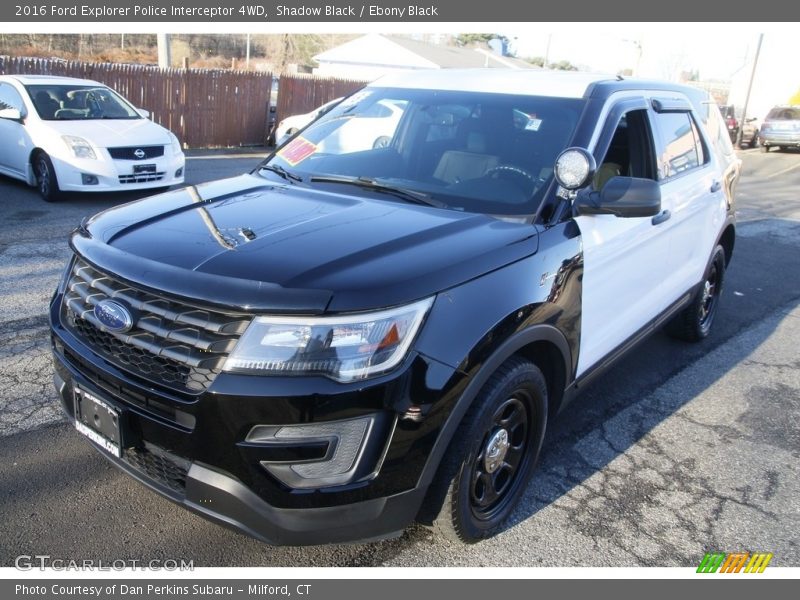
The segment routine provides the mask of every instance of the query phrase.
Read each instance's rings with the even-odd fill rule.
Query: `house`
[[[530,69],[535,67],[529,63],[509,56],[502,56],[489,49],[467,48],[437,45],[405,37],[376,34],[368,34],[321,53],[312,58],[320,65],[312,71],[316,75],[361,80],[373,80],[385,74],[400,70],[460,68],[505,68]]]

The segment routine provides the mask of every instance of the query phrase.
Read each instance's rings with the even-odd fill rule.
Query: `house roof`
[[[380,66],[415,69],[428,68],[497,68],[530,69],[536,68],[527,62],[511,57],[500,56],[488,50],[437,45],[398,36],[385,36],[378,34],[368,34],[319,54],[313,58],[319,62]]]

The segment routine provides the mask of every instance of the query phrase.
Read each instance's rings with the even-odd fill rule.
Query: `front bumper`
[[[162,496],[216,523],[238,530],[267,543],[277,545],[302,545],[383,539],[399,535],[415,517],[424,498],[425,490],[419,488],[393,495],[339,506],[291,509],[271,506],[236,478],[212,466],[197,462],[191,464],[183,477],[183,491],[153,475],[151,469],[142,469],[136,461],[116,458],[93,442],[88,442],[107,459],[118,468]],[[72,386],[57,374],[54,379],[66,413],[71,419],[74,415],[68,408],[72,402]]]
[[[174,156],[168,147],[164,156],[138,161],[113,159],[106,149],[100,149],[98,159],[81,159],[64,156],[51,156],[60,190],[70,192],[94,192],[129,191],[167,187],[182,184],[185,177],[185,157],[182,153]],[[135,165],[153,165],[153,173],[134,173]],[[93,177],[96,183],[86,184],[86,176]]]
[[[57,388],[66,414],[74,419],[74,390],[76,385],[106,400],[124,414],[125,430],[122,458],[117,458],[91,442],[112,463],[161,495],[216,522],[232,527],[268,543],[293,545],[379,539],[398,534],[414,520],[425,496],[426,486],[421,485],[428,456],[445,419],[446,410],[421,420],[417,418],[455,398],[460,378],[450,367],[417,356],[391,376],[350,386],[311,378],[272,378],[221,374],[204,393],[190,395],[160,388],[126,372],[95,353],[60,322],[61,295],[56,295],[50,311]],[[349,483],[313,489],[291,488],[263,463],[276,460],[276,450],[247,443],[248,434],[257,425],[329,424],[366,415],[376,415],[375,444],[366,444],[364,466]],[[309,449],[287,446],[278,450],[277,459],[292,461]],[[415,419],[402,418],[413,405]]]

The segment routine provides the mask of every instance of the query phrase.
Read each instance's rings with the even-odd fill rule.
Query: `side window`
[[[24,104],[20,95],[10,84],[4,83],[0,83],[0,109],[13,108],[18,109],[21,113],[25,114]]]
[[[615,176],[622,176],[652,179],[656,179],[655,159],[653,147],[653,138],[646,109],[629,111],[622,116],[617,124],[604,157],[600,162],[593,181],[593,188],[599,191],[609,179]]]
[[[658,168],[660,181],[667,181],[687,171],[705,164],[706,160],[706,153],[701,136],[693,119],[689,112],[667,112],[655,114],[655,119],[659,133],[657,140]]]

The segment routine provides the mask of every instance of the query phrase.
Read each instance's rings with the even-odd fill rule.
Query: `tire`
[[[703,283],[692,302],[667,324],[666,330],[668,334],[675,338],[691,342],[697,342],[707,337],[709,334],[718,309],[720,296],[723,288],[726,262],[724,249],[719,244],[715,249],[705,273]]]
[[[33,168],[36,179],[36,186],[42,199],[49,203],[61,199],[62,193],[59,188],[56,174],[49,156],[45,152],[40,152],[33,158]]]
[[[442,462],[435,485],[446,487],[443,503],[433,523],[434,531],[453,542],[474,543],[493,536],[502,529],[523,495],[537,461],[545,431],[547,416],[547,385],[541,372],[533,363],[518,357],[511,357],[488,380],[464,417]],[[492,448],[499,450],[491,461],[487,454]]]
[[[749,146],[749,148],[753,149],[757,147],[758,145],[758,140],[757,135],[754,135],[750,141]]]
[[[392,139],[388,136],[380,136],[373,142],[373,149],[388,147]]]

